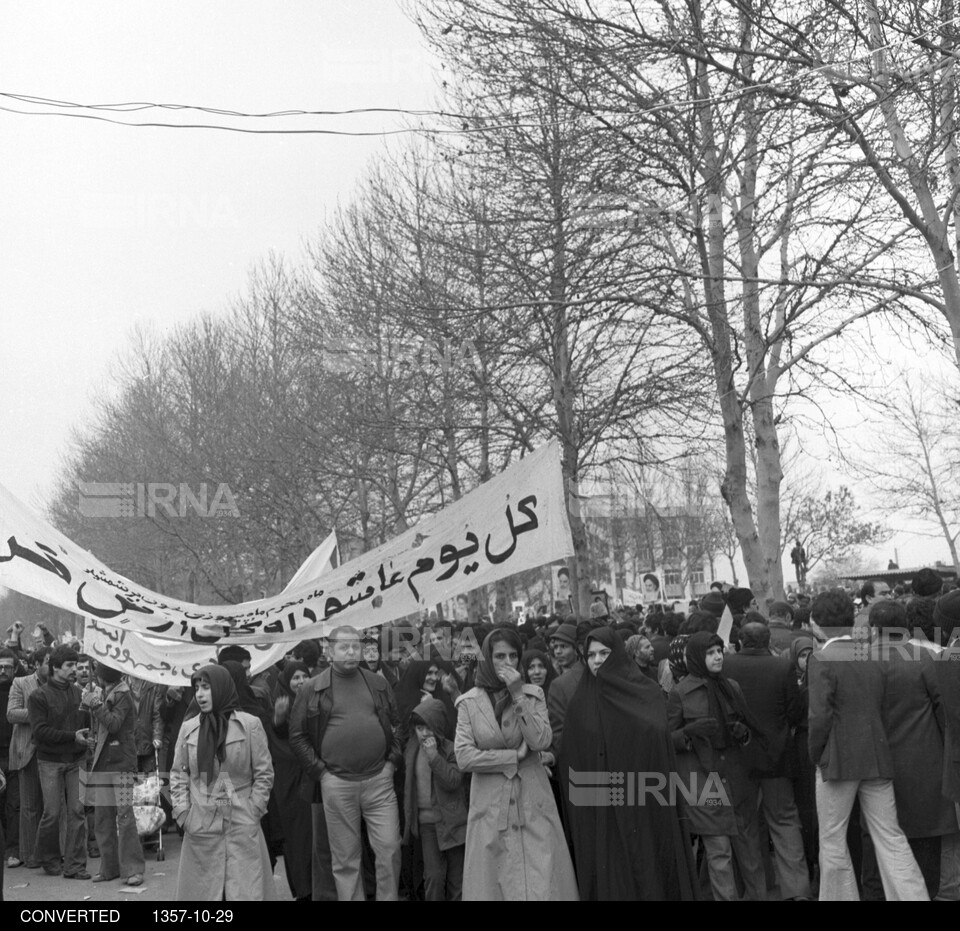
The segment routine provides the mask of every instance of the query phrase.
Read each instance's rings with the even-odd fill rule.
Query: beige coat
[[[577,901],[579,896],[571,859],[547,775],[539,759],[539,751],[549,750],[553,737],[541,688],[525,684],[519,705],[508,705],[498,726],[491,701],[485,690],[474,688],[458,699],[458,720],[455,744],[456,761],[461,771],[472,773],[464,869],[463,896],[464,901]],[[518,763],[517,752],[523,740],[531,751]]]
[[[35,746],[32,735],[32,729],[29,723],[28,704],[29,696],[41,685],[35,672],[28,676],[14,678],[10,690],[7,711],[7,720],[14,725],[10,748],[9,767],[11,771],[23,769],[29,764],[35,753]]]
[[[180,859],[177,895],[178,901],[219,901],[225,896],[227,901],[275,899],[276,895],[266,846],[259,822],[266,810],[274,776],[266,735],[257,717],[237,711],[228,723],[226,750],[219,777],[209,789],[199,780],[197,750],[200,716],[184,721],[177,741],[170,782],[174,816],[185,830]]]

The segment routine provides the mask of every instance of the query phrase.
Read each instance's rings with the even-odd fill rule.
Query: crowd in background
[[[130,789],[148,773],[170,774],[160,829],[182,834],[178,896],[184,900],[272,898],[273,870],[280,856],[295,900],[517,900],[960,899],[960,664],[952,662],[954,630],[960,633],[960,592],[928,568],[898,590],[877,579],[854,593],[838,589],[758,605],[749,589],[716,586],[681,612],[661,605],[611,610],[599,599],[583,618],[539,612],[510,624],[429,622],[332,631],[327,639],[302,641],[278,664],[252,675],[249,651],[230,645],[182,687],[158,686],[97,663],[75,642],[24,645],[22,625],[14,624],[0,653],[0,769],[5,775],[3,865],[76,879],[139,885],[144,878],[144,848],[161,842],[160,834],[137,830]]]

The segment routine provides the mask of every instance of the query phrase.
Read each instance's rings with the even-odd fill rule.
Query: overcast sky
[[[4,160],[0,184],[0,315],[0,482],[36,509],[44,509],[71,432],[94,420],[94,394],[108,384],[111,369],[138,322],[162,331],[201,312],[222,310],[244,287],[250,267],[273,251],[295,258],[338,200],[348,200],[363,168],[384,147],[384,139],[320,135],[253,135],[197,129],[130,128],[87,119],[19,115],[0,110]],[[415,27],[392,0],[286,0],[282,3],[178,1],[161,4],[108,0],[94,4],[47,0],[6,5],[0,40],[0,92],[91,104],[151,101],[255,112],[369,107],[430,108],[435,105],[436,70]],[[398,119],[386,114],[328,119],[224,120],[233,125],[365,131],[397,129]],[[901,533],[874,556],[882,566],[898,546],[902,566],[946,556],[944,545]],[[210,122],[210,115],[148,111],[121,117],[130,121]],[[52,108],[0,98],[0,107],[50,112]]]
[[[197,129],[128,128],[85,119],[0,113],[5,162],[0,184],[0,308],[4,333],[0,348],[0,482],[34,506],[43,507],[72,426],[91,422],[93,397],[136,324],[148,322],[162,330],[203,311],[219,311],[243,288],[250,267],[272,250],[294,257],[339,199],[348,200],[361,171],[384,145],[383,139],[316,135],[252,135]],[[378,107],[425,108],[434,100],[434,73],[416,30],[392,0],[250,2],[100,2],[95,5],[37,0],[28,4],[7,4],[0,40],[0,91],[86,103],[142,101],[189,104],[251,112]],[[270,125],[357,130],[396,129],[397,117],[377,116],[275,120]],[[211,116],[156,111],[124,117],[128,120],[210,122]],[[0,105],[27,110],[51,109],[1,98]],[[231,120],[230,124],[262,127],[268,120]]]

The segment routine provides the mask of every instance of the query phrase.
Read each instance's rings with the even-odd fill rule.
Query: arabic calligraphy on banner
[[[94,618],[101,627],[116,627],[163,639],[201,644],[266,643],[321,637],[342,623],[361,628],[388,622],[500,578],[570,556],[574,552],[565,507],[558,443],[552,441],[466,496],[382,546],[305,585],[264,600],[231,606],[199,606],[177,602],[141,587],[108,569],[0,487],[0,584],[59,607]]]
[[[168,685],[189,683],[195,671],[217,660],[217,646],[184,642],[174,643],[169,640],[146,636],[136,631],[103,625],[95,619],[87,617],[85,621],[84,638],[84,651],[108,666],[151,682]],[[297,571],[284,591],[289,591],[303,583],[315,581],[329,571],[337,550],[337,538],[334,530],[308,557]],[[278,662],[294,645],[284,642],[248,646],[251,657],[251,674],[256,674]]]
[[[134,630],[105,626],[88,617],[85,625],[83,642],[84,652],[106,665],[148,681],[168,685],[189,684],[195,671],[216,661],[217,647],[191,643],[177,643],[153,637],[146,637]],[[251,674],[255,674],[280,661],[293,645],[283,642],[276,644],[247,645],[246,649],[251,653]]]

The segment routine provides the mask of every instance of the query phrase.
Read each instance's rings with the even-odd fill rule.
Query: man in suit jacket
[[[752,763],[750,784],[762,801],[762,809],[774,847],[775,859],[781,894],[784,899],[808,899],[811,894],[798,809],[795,802],[791,777],[795,774],[789,752],[791,748],[790,729],[796,724],[800,708],[800,696],[795,674],[789,659],[772,655],[770,648],[771,632],[767,626],[758,622],[745,624],[740,631],[741,652],[725,656],[724,673],[739,684],[747,704],[761,726],[765,747],[758,740],[743,751]]]
[[[14,727],[10,748],[10,770],[17,770],[20,787],[19,840],[19,858],[31,870],[39,866],[36,854],[36,843],[42,808],[42,795],[38,765],[28,711],[28,699],[46,680],[48,673],[47,660],[53,648],[45,647],[34,652],[29,659],[36,670],[33,674],[15,678],[11,686],[7,709],[7,719]]]
[[[808,666],[809,690],[809,746],[811,758],[818,767],[816,791],[819,822],[821,876],[820,901],[859,900],[854,872],[846,842],[846,830],[854,800],[859,798],[863,818],[873,842],[887,900],[929,900],[924,880],[905,836],[898,823],[893,785],[894,762],[883,722],[885,679],[882,663],[871,659],[867,628],[860,628],[856,641],[851,635],[828,642],[820,652],[812,654]],[[812,616],[816,621],[819,596],[813,601]]]
[[[938,894],[941,871],[941,838],[956,834],[959,830],[954,803],[942,793],[941,779],[931,779],[931,773],[942,774],[944,753],[944,707],[937,678],[938,648],[931,643],[908,642],[909,626],[906,607],[898,601],[886,600],[875,603],[870,609],[869,622],[875,633],[870,655],[883,666],[885,674],[884,721],[894,766],[894,787],[899,823],[909,842],[932,897]],[[865,849],[863,872],[865,899],[868,889],[880,889],[879,876]],[[867,882],[870,869],[877,876],[873,883]]]

